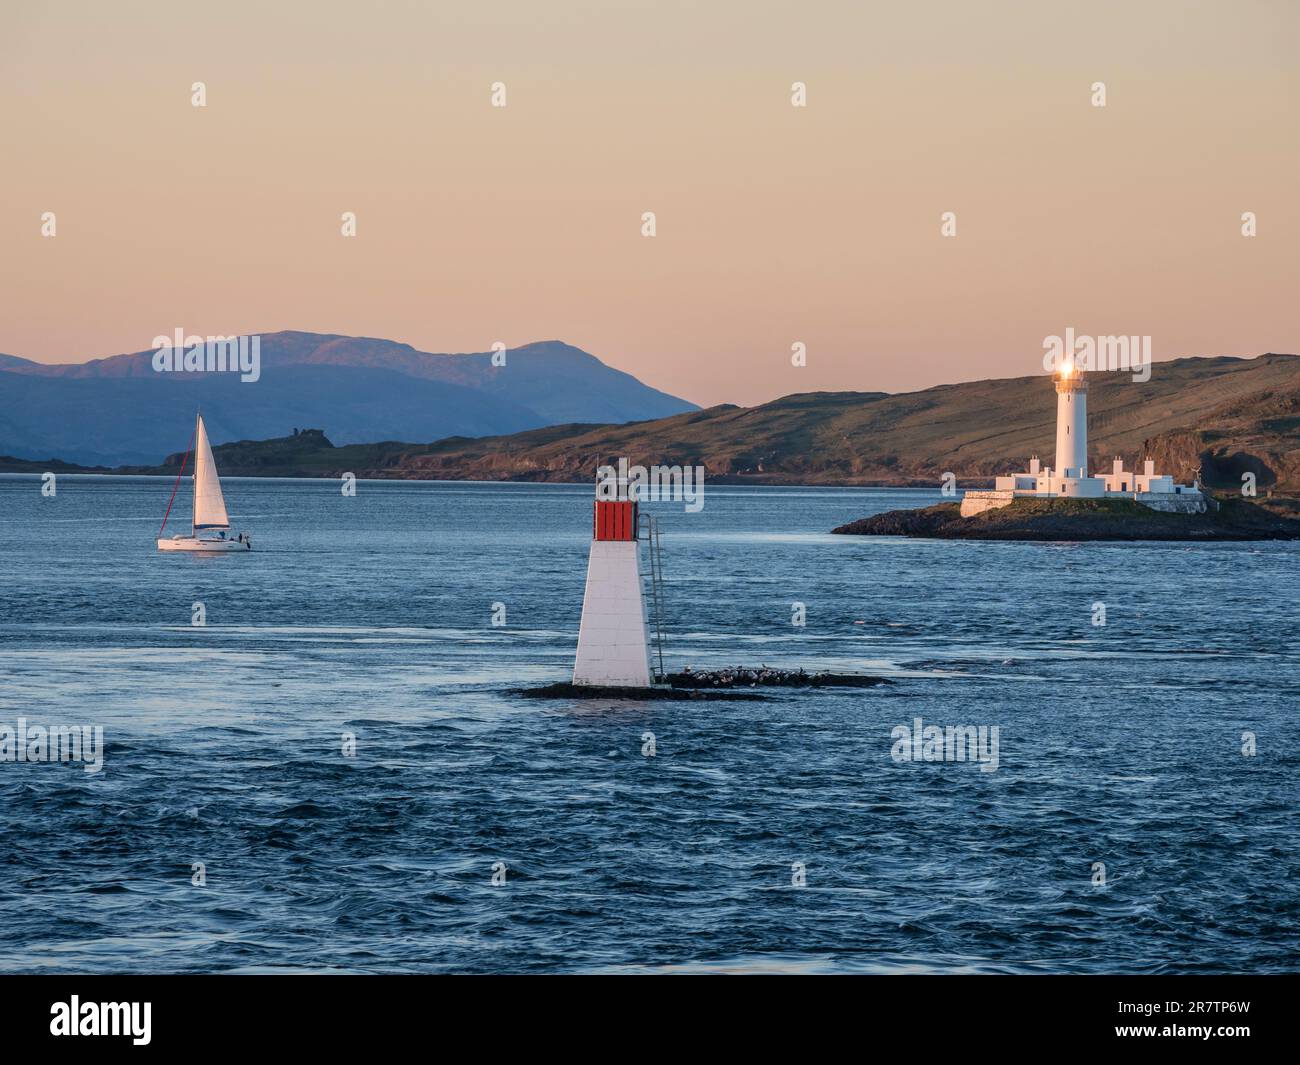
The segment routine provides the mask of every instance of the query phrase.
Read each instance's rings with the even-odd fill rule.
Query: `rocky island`
[[[1156,511],[1128,499],[1018,498],[1008,505],[962,518],[958,501],[922,508],[891,511],[855,521],[831,530],[835,534],[901,536],[949,539],[1041,541],[1239,541],[1300,539],[1300,519],[1239,499],[1215,500],[1205,513],[1173,513]]]
[[[968,490],[961,501],[879,514],[834,529],[833,533],[857,535],[897,535],[950,539],[1045,541],[1148,540],[1163,541],[1300,539],[1300,521],[1292,501],[1267,499],[1267,507],[1251,504],[1244,496],[1253,495],[1259,475],[1247,469],[1241,477],[1242,494],[1216,498],[1200,477],[1208,465],[1214,477],[1221,473],[1204,454],[1192,484],[1181,484],[1167,472],[1157,472],[1157,460],[1148,453],[1137,468],[1126,470],[1122,456],[1114,456],[1109,472],[1094,474],[1088,446],[1088,400],[1092,380],[1099,380],[1085,346],[1083,359],[1077,362],[1071,350],[1054,369],[1052,378],[1057,407],[1055,461],[1050,467],[1031,454],[1027,467],[995,478],[993,490]]]

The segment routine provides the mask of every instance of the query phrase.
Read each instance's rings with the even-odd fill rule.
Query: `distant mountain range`
[[[335,439],[354,443],[500,434],[574,421],[616,423],[657,418],[698,409],[691,403],[649,387],[582,350],[554,340],[507,350],[505,366],[492,366],[492,354],[431,354],[389,340],[281,331],[261,336],[261,378],[245,384],[233,373],[158,373],[152,367],[152,350],[75,364],[48,365],[0,354],[0,454],[39,460],[50,457],[86,465],[153,464],[188,441],[199,405],[214,443],[277,436],[292,427],[328,425]]]
[[[1021,468],[1032,453],[1053,462],[1056,402],[1051,380],[1043,375],[941,386],[914,393],[806,393],[750,408],[725,405],[627,425],[568,424],[479,439],[456,437],[423,444],[388,442],[335,447],[321,431],[218,447],[216,463],[225,475],[337,476],[350,471],[361,477],[554,481],[589,481],[598,465],[626,456],[631,463],[704,465],[709,481],[735,483],[936,485],[949,470],[966,486],[987,484],[995,474]],[[1089,374],[1090,461],[1099,472],[1118,454],[1130,469],[1147,455],[1183,483],[1200,472],[1211,487],[1240,489],[1242,472],[1254,472],[1260,493],[1300,495],[1300,357],[1272,353],[1255,358],[1188,358],[1154,364],[1150,382],[1136,383],[1125,373]],[[172,454],[169,468],[174,472],[181,455]]]

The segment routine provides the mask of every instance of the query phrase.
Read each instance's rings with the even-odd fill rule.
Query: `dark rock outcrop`
[[[989,510],[964,519],[956,502],[924,508],[892,511],[856,521],[831,530],[836,534],[904,536],[949,539],[1036,541],[1221,541],[1300,539],[1300,521],[1239,499],[1220,499],[1218,507],[1204,514],[1159,513],[1131,500],[1115,499],[1088,500],[1019,498],[1005,507]]]

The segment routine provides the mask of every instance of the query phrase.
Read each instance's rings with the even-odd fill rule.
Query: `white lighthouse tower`
[[[1054,382],[1057,395],[1057,421],[1055,475],[1061,480],[1060,495],[1093,494],[1079,491],[1080,485],[1088,477],[1087,424],[1087,380],[1085,375],[1077,371],[1072,362],[1064,362]]]
[[[598,483],[593,520],[593,531],[573,679],[574,685],[650,687],[652,683],[648,618],[639,555],[637,502],[630,498],[626,480],[614,481],[613,499],[605,499],[606,487]]]
[[[1059,495],[1087,495],[1092,498],[1105,493],[1105,485],[1088,477],[1088,377],[1079,372],[1073,362],[1062,363],[1056,379],[1057,399],[1057,460],[1052,479],[1052,489]]]

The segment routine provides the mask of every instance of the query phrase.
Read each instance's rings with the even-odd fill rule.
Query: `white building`
[[[1031,457],[1028,470],[997,477],[993,491],[967,491],[961,505],[962,517],[1010,504],[1017,497],[1118,498],[1131,499],[1157,510],[1189,512],[1203,512],[1206,507],[1205,497],[1198,486],[1175,485],[1172,476],[1155,474],[1154,460],[1145,459],[1143,472],[1125,471],[1121,459],[1115,457],[1110,473],[1090,474],[1088,470],[1087,421],[1087,377],[1067,362],[1055,378],[1057,400],[1056,467],[1042,467],[1037,456]]]

